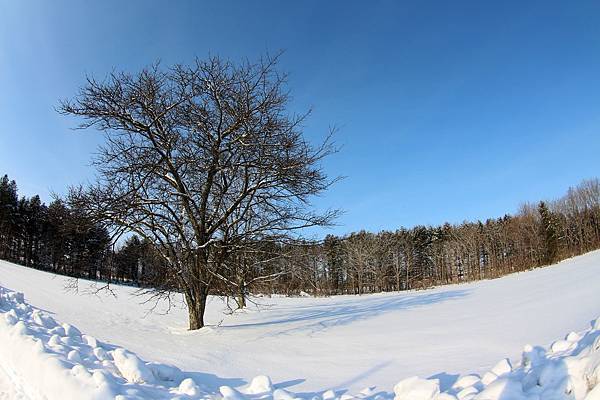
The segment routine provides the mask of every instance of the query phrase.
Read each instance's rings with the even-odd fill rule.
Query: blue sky
[[[100,77],[114,69],[134,71],[159,59],[165,65],[192,60],[210,53],[237,60],[285,49],[280,68],[290,73],[289,87],[294,98],[290,111],[301,111],[312,105],[315,111],[306,125],[306,133],[313,141],[323,137],[332,124],[340,128],[336,139],[343,149],[324,164],[329,174],[348,177],[315,201],[318,207],[343,208],[346,212],[332,232],[341,233],[362,229],[374,230],[495,217],[514,212],[521,202],[557,197],[581,180],[600,175],[600,2],[544,2],[314,1],[216,1],[212,2],[104,1],[0,1],[0,171],[18,180],[22,195],[38,193],[48,202],[51,191],[62,193],[68,185],[83,182],[94,176],[88,162],[101,138],[96,132],[73,131],[76,122],[53,111],[59,99],[72,96],[88,74]]]

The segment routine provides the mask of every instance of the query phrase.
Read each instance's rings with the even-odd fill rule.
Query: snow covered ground
[[[30,398],[24,393],[21,383],[17,381],[13,376],[13,372],[7,369],[7,366],[0,361],[0,400],[26,400]]]
[[[565,394],[570,383],[573,396],[555,398],[582,398],[593,377],[598,343],[592,344],[600,332],[590,328],[590,321],[600,314],[600,252],[595,252],[548,267],[489,281],[443,287],[424,291],[324,298],[269,298],[255,299],[260,304],[243,313],[222,315],[223,303],[218,297],[211,299],[207,319],[211,326],[197,332],[186,332],[186,314],[180,304],[167,315],[148,313],[149,306],[128,287],[112,287],[117,296],[73,294],[64,290],[65,278],[0,261],[0,286],[25,293],[25,302],[11,291],[3,289],[0,312],[15,314],[0,321],[0,377],[0,398],[37,398],[24,374],[38,370],[36,360],[46,359],[49,382],[61,381],[50,372],[57,368],[56,376],[76,376],[75,392],[87,385],[98,399],[119,393],[140,398],[194,398],[183,393],[197,391],[202,398],[220,392],[229,397],[242,397],[231,388],[243,388],[257,375],[269,375],[276,388],[284,389],[304,398],[350,393],[367,399],[379,395],[391,398],[394,385],[402,379],[416,375],[432,380],[408,380],[395,387],[397,398],[419,399],[413,390],[435,393],[439,390],[458,395],[460,386],[466,386],[463,398],[494,399],[551,398],[549,392]],[[519,366],[525,343],[546,346],[573,330],[581,332],[555,344],[545,356],[538,347],[530,348],[526,358],[532,362],[512,370],[508,362],[497,362],[508,356],[512,365]],[[288,396],[284,391],[270,392],[266,379],[259,379],[245,389],[250,398],[259,398],[256,392],[264,391],[280,400]],[[21,356],[31,351],[28,367],[19,368]],[[457,379],[465,373],[479,373],[483,379],[467,378]],[[80,292],[84,292],[89,283],[80,281]],[[98,381],[106,383],[105,392],[100,392]],[[76,330],[69,332],[72,324],[84,332],[83,336]],[[174,364],[179,370],[155,363]],[[374,387],[370,390],[360,394],[364,387]],[[155,362],[148,365],[133,354],[144,360]],[[571,381],[563,379],[572,374]]]

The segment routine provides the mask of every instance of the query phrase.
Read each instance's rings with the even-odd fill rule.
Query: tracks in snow
[[[1,364],[0,365],[0,400],[35,400],[35,399],[27,395],[21,384],[15,376],[10,369]]]

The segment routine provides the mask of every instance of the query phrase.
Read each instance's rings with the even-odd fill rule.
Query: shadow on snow
[[[472,289],[460,289],[434,293],[415,293],[410,295],[400,294],[393,296],[366,296],[351,300],[345,298],[341,301],[335,300],[326,304],[311,304],[310,306],[279,309],[271,311],[273,318],[258,322],[251,322],[227,325],[222,325],[220,329],[228,330],[233,329],[243,329],[259,327],[273,327],[274,331],[266,336],[274,336],[308,330],[314,333],[338,326],[342,326],[374,318],[390,312],[405,310],[466,297],[471,293]],[[280,329],[282,325],[289,325],[291,326]]]

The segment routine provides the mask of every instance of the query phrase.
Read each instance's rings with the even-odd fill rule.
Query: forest
[[[327,235],[323,241],[306,241],[284,244],[258,243],[251,248],[263,250],[237,253],[242,270],[220,270],[225,280],[242,280],[240,296],[227,285],[214,285],[210,292],[217,295],[230,296],[242,307],[248,294],[316,295],[357,294],[425,288],[431,286],[493,278],[545,265],[600,248],[600,180],[591,178],[572,188],[561,198],[536,204],[523,204],[516,214],[476,221],[434,226],[418,226],[374,233],[361,231],[342,236]],[[19,197],[16,182],[5,175],[0,181],[0,258],[38,269],[73,277],[157,288],[174,289],[158,253],[151,243],[131,234],[115,242],[107,229],[92,220],[66,200],[56,199],[46,206],[38,196]]]

